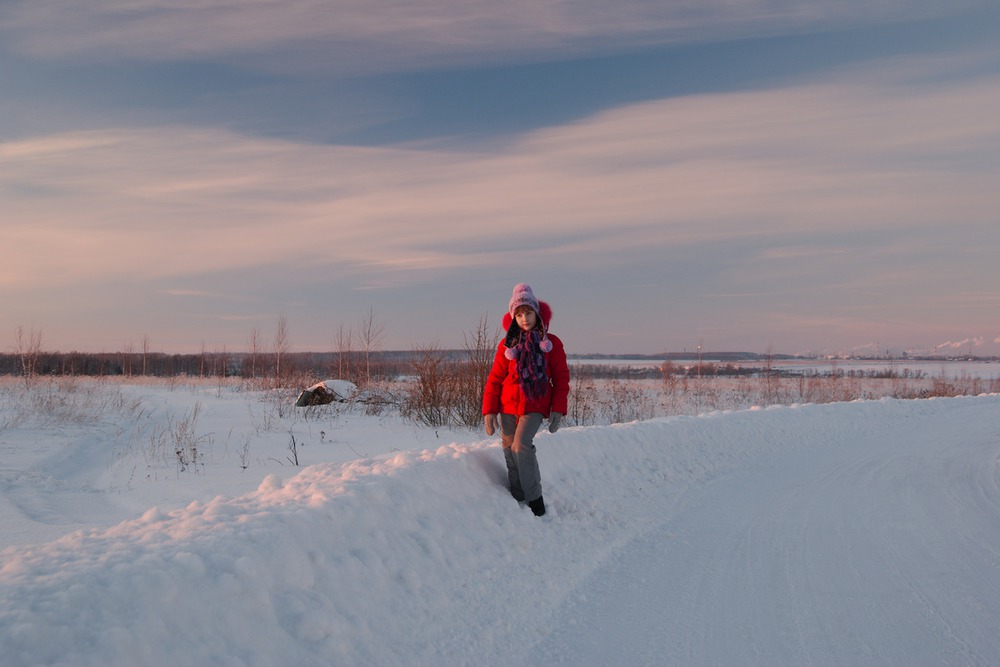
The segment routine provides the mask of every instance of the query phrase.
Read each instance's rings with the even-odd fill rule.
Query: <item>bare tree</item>
[[[776,375],[774,371],[774,356],[773,345],[769,344],[764,355],[765,401],[767,405],[773,404],[776,399],[776,390],[777,386],[776,379]]]
[[[487,318],[483,315],[476,330],[466,333],[464,355],[454,357],[439,348],[437,344],[415,347],[413,367],[417,380],[412,384],[405,410],[416,420],[429,426],[441,426],[451,423],[469,427],[478,426],[482,421],[482,407],[483,393],[495,354],[495,341],[490,332]]]
[[[251,330],[248,342],[250,357],[250,378],[254,380],[257,376],[259,359],[263,347],[259,331],[256,327]]]
[[[143,336],[142,343],[142,375],[145,376],[148,374],[148,359],[150,352],[150,347],[151,347],[149,335],[148,334]]]
[[[352,330],[344,328],[342,323],[338,328],[334,343],[337,353],[337,377],[343,379],[350,379],[351,367],[352,344],[353,334]]]
[[[19,357],[26,387],[30,385],[36,375],[38,362],[42,349],[42,331],[32,326],[27,333],[22,326],[18,326],[15,333],[15,350]]]
[[[217,353],[218,363],[219,361],[218,374],[220,380],[228,376],[229,356],[226,346],[223,344],[221,351]]]
[[[283,313],[278,319],[277,328],[273,344],[273,350],[275,358],[275,383],[276,387],[280,383],[281,373],[281,361],[283,356],[287,355],[290,350],[290,346],[287,319]]]
[[[455,383],[454,368],[450,367],[446,355],[437,344],[414,347],[414,359],[413,366],[417,381],[411,384],[408,398],[405,407],[410,416],[425,425],[436,427],[444,426],[450,421],[455,401]]]
[[[372,308],[370,308],[368,314],[359,324],[359,335],[365,362],[365,376],[367,385],[371,385],[372,378],[371,367],[371,358],[373,353],[378,351],[384,332],[385,324],[375,319]]]
[[[122,360],[122,372],[127,377],[131,377],[133,373],[134,347],[134,344],[130,341],[124,345],[123,352],[121,356]]]
[[[458,366],[457,380],[459,396],[457,410],[457,420],[467,426],[474,427],[482,421],[482,403],[485,384],[491,369],[496,349],[496,341],[490,331],[487,314],[480,317],[477,328],[471,332],[466,332],[464,350],[467,356]]]
[[[204,339],[201,344],[200,352],[199,357],[199,377],[203,377],[205,376],[208,360],[208,355]]]

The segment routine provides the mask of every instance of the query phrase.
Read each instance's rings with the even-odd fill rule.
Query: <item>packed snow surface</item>
[[[250,418],[242,396],[214,399],[200,395],[201,422],[215,428],[214,449],[200,470],[168,473],[134,453],[107,449],[108,431],[97,426],[12,425],[0,434],[5,542],[0,573],[0,642],[3,666],[220,665],[1000,665],[1000,396],[804,405],[661,419],[620,425],[568,428],[536,438],[549,513],[538,519],[508,494],[498,439],[460,431],[440,445],[440,433],[397,420],[335,415],[325,424],[300,420],[274,437],[287,442],[297,431],[305,463],[326,456],[327,462],[301,466],[233,453],[260,428],[222,422]],[[144,400],[175,408],[183,393],[164,391]],[[210,497],[213,484],[235,490],[234,478],[256,489]],[[232,444],[219,445],[225,427]]]

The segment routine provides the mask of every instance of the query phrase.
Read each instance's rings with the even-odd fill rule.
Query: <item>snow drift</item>
[[[549,514],[539,520],[506,493],[501,452],[493,439],[419,450],[401,433],[396,453],[348,463],[312,465],[285,481],[271,474],[254,493],[193,503],[174,512],[151,508],[140,517],[108,528],[78,531],[51,542],[5,549],[0,572],[0,635],[5,665],[108,665],[677,664],[1000,664],[1000,396],[799,406],[661,419],[606,427],[567,428],[537,440]]]

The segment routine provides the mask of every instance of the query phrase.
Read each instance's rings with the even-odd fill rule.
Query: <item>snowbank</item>
[[[152,508],[139,518],[104,529],[81,530],[51,542],[5,549],[0,572],[0,635],[5,665],[249,665],[536,664],[562,662],[568,645],[552,638],[571,635],[575,617],[603,613],[585,608],[595,575],[628,554],[630,547],[671,541],[671,524],[687,511],[684,499],[695,489],[745,471],[765,471],[792,453],[813,461],[852,442],[889,442],[904,457],[909,443],[893,441],[893,434],[931,427],[974,442],[976,455],[992,462],[992,486],[979,484],[981,508],[1000,519],[997,469],[1000,458],[1000,397],[814,405],[664,419],[606,427],[569,428],[537,438],[549,514],[538,520],[505,491],[501,453],[493,440],[451,444],[433,449],[411,449],[400,435],[399,452],[353,462],[312,465],[286,480],[270,474],[256,491],[232,498],[220,497],[170,512]],[[951,645],[968,651],[934,663],[1000,662],[1000,638],[980,636],[982,628],[953,627]],[[760,663],[798,655],[791,639],[764,656],[728,655],[730,664]],[[660,606],[691,604],[675,599],[642,603],[635,619],[617,617],[618,638]],[[638,645],[613,647],[622,664],[665,658]],[[692,575],[667,562],[644,572],[654,583]],[[1000,620],[1000,604],[979,601],[982,625]],[[1000,600],[999,566],[979,583]],[[967,480],[940,479],[963,494]],[[843,655],[833,651],[809,661],[823,663]],[[777,635],[787,630],[776,623],[759,631]],[[798,602],[811,606],[825,604],[818,597]],[[994,522],[993,553],[1000,554]],[[725,530],[722,519],[707,530]]]

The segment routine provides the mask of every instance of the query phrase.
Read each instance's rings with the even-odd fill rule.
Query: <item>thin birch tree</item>
[[[277,328],[273,345],[273,349],[275,360],[275,386],[279,386],[282,371],[281,364],[282,359],[290,350],[289,334],[286,315],[282,314],[278,319]]]
[[[359,335],[365,362],[365,368],[366,386],[370,386],[372,382],[372,354],[378,351],[384,332],[385,325],[374,317],[373,309],[370,307],[368,315],[359,323]]]
[[[30,386],[37,372],[38,361],[42,350],[42,331],[33,326],[26,332],[23,326],[18,326],[15,333],[15,350],[20,360],[25,385]]]

